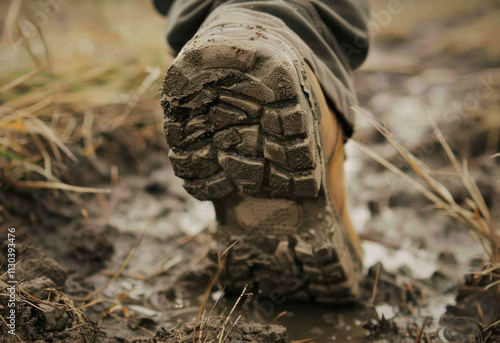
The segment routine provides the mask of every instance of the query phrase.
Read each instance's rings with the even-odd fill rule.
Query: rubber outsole
[[[214,201],[219,224],[213,250],[223,250],[234,241],[239,241],[228,253],[226,269],[221,278],[235,288],[241,288],[248,284],[257,283],[262,295],[269,296],[277,292],[297,300],[342,303],[354,301],[359,291],[358,280],[360,265],[345,242],[340,222],[322,185],[326,184],[326,167],[319,127],[320,115],[306,80],[306,69],[299,67],[305,63],[292,52],[265,42],[247,39],[244,32],[227,29],[225,33],[239,38],[199,39],[188,44],[168,70],[163,83],[162,105],[165,113],[165,134],[171,150],[169,154],[175,174],[183,179],[185,189],[197,199]]]

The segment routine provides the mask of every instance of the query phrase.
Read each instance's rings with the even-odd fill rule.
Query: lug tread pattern
[[[166,121],[164,128],[168,143],[172,151],[170,155],[175,175],[189,181],[186,188],[195,198],[213,200],[237,192],[255,195],[267,195],[271,193],[273,197],[297,198],[302,197],[315,198],[321,187],[321,169],[318,162],[318,150],[314,131],[313,114],[306,95],[303,91],[292,63],[279,60],[274,56],[221,44],[220,46],[208,45],[198,49],[191,49],[184,53],[180,60],[175,61],[165,77],[162,98]],[[221,168],[231,182],[231,193],[223,190],[214,192],[211,176],[220,174]],[[212,187],[199,186],[204,182],[210,182]],[[225,186],[229,182],[220,182],[216,185]]]
[[[226,262],[226,267],[221,277],[223,281],[228,282],[237,289],[257,283],[262,296],[274,296],[280,294],[298,301],[340,304],[352,303],[359,297],[360,289],[359,271],[354,270],[360,266],[354,264],[352,258],[347,249],[342,250],[339,257],[336,246],[323,247],[316,249],[313,244],[304,241],[297,235],[291,236],[267,236],[263,237],[247,236],[231,236],[228,241],[239,241],[233,246]],[[273,247],[270,251],[268,247]]]

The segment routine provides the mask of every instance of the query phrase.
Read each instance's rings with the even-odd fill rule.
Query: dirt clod
[[[385,319],[383,315],[379,321],[371,320],[368,321],[363,324],[363,328],[369,331],[370,335],[374,338],[391,338],[398,335],[399,329],[397,325],[391,320]]]
[[[288,342],[285,328],[278,325],[265,325],[253,323],[238,323],[235,325],[229,322],[225,325],[226,318],[221,317],[211,318],[201,324],[200,323],[185,325],[180,330],[167,331],[163,329],[156,335],[152,342],[157,343],[178,343],[216,341],[220,341],[217,337],[222,333],[224,338],[221,342],[237,342],[260,343],[283,343]]]
[[[41,319],[42,325],[45,331],[62,331],[72,323],[72,319],[68,315],[65,310],[56,308],[46,305],[41,304],[40,308],[44,310],[42,313]]]
[[[54,281],[45,276],[42,276],[23,283],[22,282],[21,286],[27,293],[34,297],[42,300],[47,298],[50,292],[46,289],[52,289],[56,287]]]
[[[447,312],[441,317],[440,322],[446,329],[445,333],[450,340],[461,342],[470,342],[465,339],[478,339],[484,335],[490,334],[495,337],[500,329],[498,322],[500,310],[500,300],[499,285],[494,283],[500,279],[494,270],[493,274],[477,275],[467,275],[465,286],[460,289],[456,298],[457,305],[447,307]]]
[[[16,272],[16,276],[19,280],[30,281],[44,276],[53,281],[56,287],[62,286],[67,278],[67,271],[51,258],[47,256],[44,252],[29,242],[24,242],[17,245],[18,253],[22,258],[17,267]]]

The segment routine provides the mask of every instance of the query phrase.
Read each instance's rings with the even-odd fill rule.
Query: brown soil
[[[260,343],[284,343],[289,342],[286,333],[286,328],[278,325],[269,325],[257,324],[252,322],[248,323],[225,324],[226,318],[222,317],[212,318],[197,324],[186,325],[177,330],[168,331],[163,329],[153,338],[153,343],[177,343],[200,342],[214,341],[221,342],[237,342]]]

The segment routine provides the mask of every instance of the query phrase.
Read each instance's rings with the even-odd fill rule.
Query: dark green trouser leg
[[[175,55],[179,52],[187,41],[191,39],[210,14],[215,10],[220,11],[222,6],[235,13],[235,23],[238,23],[238,9],[248,10],[270,14],[281,20],[285,26],[295,33],[296,39],[290,41],[303,53],[305,58],[316,74],[331,105],[336,111],[343,125],[345,136],[351,136],[353,128],[353,115],[350,110],[351,106],[357,104],[357,100],[351,78],[352,71],[361,65],[367,56],[369,43],[368,39],[367,24],[369,17],[368,0],[203,0],[154,0],[155,5],[159,11],[167,16],[167,40]]]

